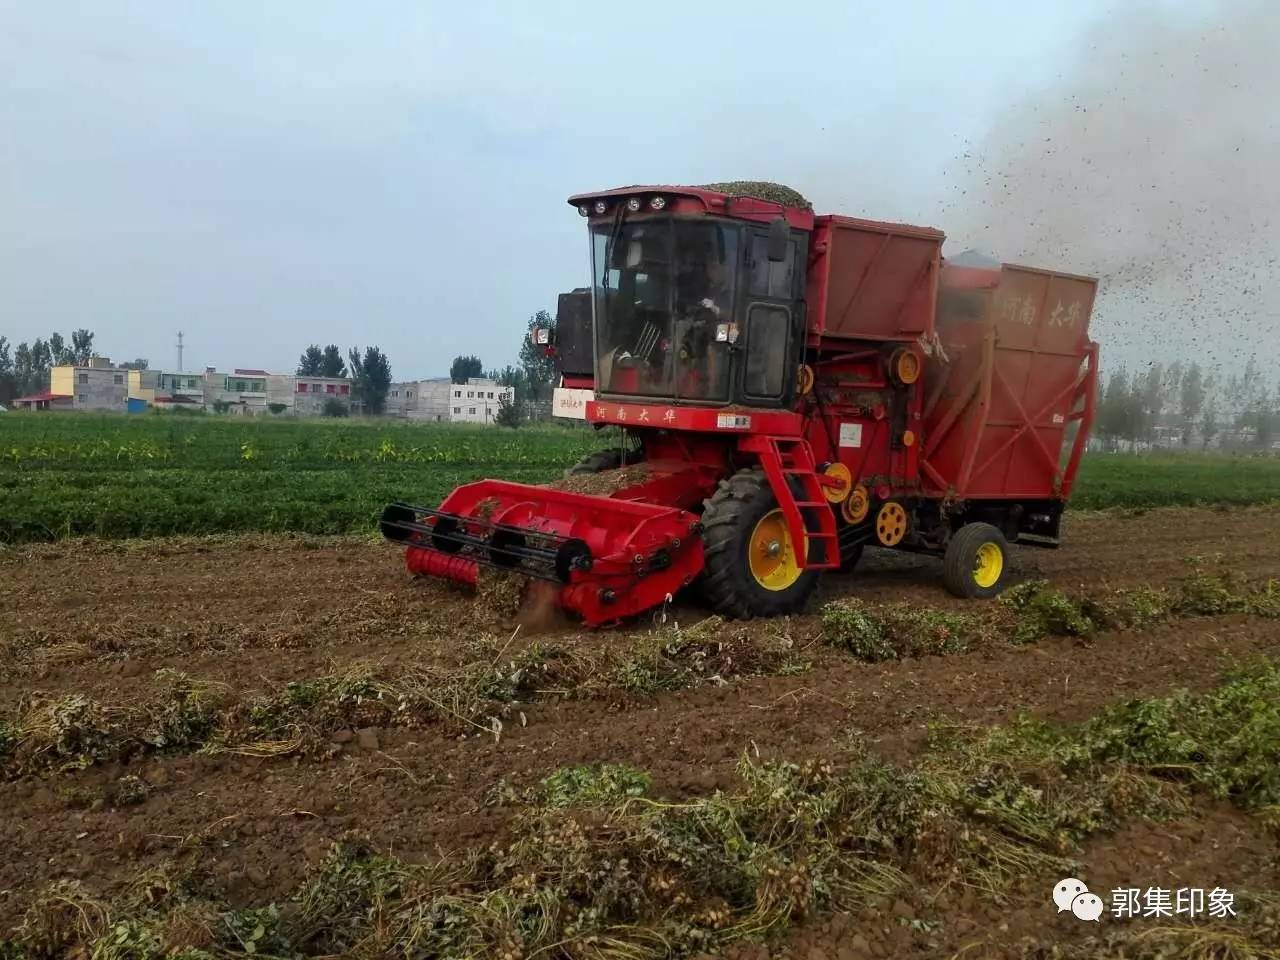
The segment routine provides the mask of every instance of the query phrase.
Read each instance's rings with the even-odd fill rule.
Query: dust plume
[[[1280,6],[1268,0],[1221,0],[1192,11],[1161,4],[1127,7],[1087,34],[1055,83],[1022,99],[999,118],[982,142],[964,154],[950,174],[958,184],[942,220],[947,226],[950,254],[972,245],[1005,259],[1099,276],[1103,283],[1092,330],[1111,360],[1134,365],[1180,357],[1236,366],[1249,356],[1274,364],[1280,361],[1280,97]]]

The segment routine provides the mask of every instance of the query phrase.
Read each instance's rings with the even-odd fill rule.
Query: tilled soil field
[[[398,940],[269,939],[307,910],[336,844],[356,845],[405,865],[467,862],[527,843],[531,807],[587,830],[578,852],[622,829],[608,811],[635,802],[676,812],[742,793],[743,777],[785,761],[804,773],[810,798],[862,763],[953,774],[969,762],[947,752],[975,731],[1017,729],[1031,720],[1082,730],[1125,703],[1185,694],[1188,704],[1213,703],[1232,666],[1280,657],[1280,623],[1272,578],[1280,577],[1280,509],[1231,508],[1073,515],[1061,551],[1016,548],[1016,580],[1040,583],[1027,605],[958,603],[944,594],[935,560],[870,552],[856,573],[827,578],[810,614],[779,621],[721,622],[690,600],[621,630],[590,632],[504,605],[501,591],[477,600],[445,585],[410,581],[394,547],[364,539],[266,536],[137,541],[70,541],[0,552],[0,926],[28,956],[289,954],[436,955]],[[779,858],[806,893],[785,899],[686,877],[657,871],[638,881],[654,902],[626,899],[629,921],[588,937],[582,916],[536,948],[525,906],[458,955],[637,956],[706,952],[735,957],[1275,956],[1274,895],[1280,890],[1279,787],[1265,728],[1260,769],[1237,777],[1180,772],[1132,747],[1062,763],[1064,783],[1131,775],[1157,798],[1049,841],[1032,831],[1001,827],[999,843],[1040,844],[1013,857],[952,853],[944,870],[919,850],[855,848],[879,873],[843,897],[821,881],[813,850],[795,858],[773,830]],[[1069,865],[1094,888],[1218,887],[1241,892],[1240,917],[1189,928],[1178,918],[1085,923],[1050,906],[1049,891]],[[615,769],[643,772],[647,782],[585,812],[545,800],[558,771]],[[181,904],[204,903],[199,935],[135,943],[150,916],[172,933],[176,876],[185,877]],[[493,892],[499,868],[467,893]],[[112,935],[135,952],[102,953]],[[1061,789],[1037,784],[1031,804]],[[542,877],[560,901],[572,894]]]

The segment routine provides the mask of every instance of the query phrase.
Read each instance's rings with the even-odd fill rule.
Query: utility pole
[[[177,334],[177,372],[183,372],[183,340],[184,334],[180,329]]]

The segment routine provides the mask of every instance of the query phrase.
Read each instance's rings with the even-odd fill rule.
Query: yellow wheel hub
[[[997,543],[988,542],[981,545],[976,553],[973,575],[975,584],[984,589],[994,586],[998,581],[1003,571],[1004,559],[1003,552]]]
[[[823,492],[827,501],[834,504],[842,502],[849,494],[853,485],[851,472],[848,466],[839,462],[833,462],[824,470],[825,476],[836,481],[838,485],[830,486],[823,485]]]
[[[900,504],[891,501],[883,504],[877,515],[876,522],[876,530],[878,539],[881,545],[888,547],[896,546],[904,538],[907,528],[907,518],[905,510]]]
[[[764,588],[775,591],[786,590],[798,580],[802,572],[785,518],[780,508],[773,510],[760,519],[751,534],[748,545],[749,568],[754,579]]]
[[[852,525],[860,524],[865,520],[869,512],[870,504],[869,494],[865,486],[858,484],[842,505],[842,513],[845,520]]]

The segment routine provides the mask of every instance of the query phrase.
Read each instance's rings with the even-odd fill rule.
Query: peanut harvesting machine
[[[744,183],[700,187],[636,186],[570,197],[590,232],[592,285],[561,296],[555,327],[532,334],[557,361],[556,413],[619,429],[622,442],[585,459],[552,485],[483,480],[458,487],[436,508],[397,503],[386,507],[380,524],[385,537],[404,544],[410,571],[475,585],[486,567],[525,577],[591,626],[610,624],[662,604],[692,584],[715,612],[738,618],[786,614],[801,609],[824,571],[853,568],[866,545],[938,555],[947,588],[964,597],[993,597],[1004,585],[1009,542],[1057,546],[1061,520],[1094,415],[1099,348],[1087,338],[1096,280],[969,255],[943,259],[943,234],[934,229],[815,213],[800,195],[776,184]]]

